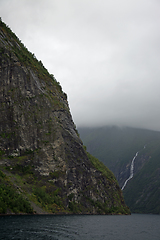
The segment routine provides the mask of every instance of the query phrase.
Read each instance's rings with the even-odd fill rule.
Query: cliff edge
[[[123,196],[118,184],[113,174],[101,163],[96,159],[87,153],[79,136],[71,116],[67,100],[67,96],[62,90],[61,86],[52,75],[48,73],[47,69],[43,66],[42,62],[37,60],[34,54],[30,53],[27,49],[10,29],[0,19],[0,124],[0,168],[2,172],[0,180],[1,185],[3,177],[3,190],[7,186],[14,189],[27,201],[32,204],[33,210],[36,212],[35,204],[46,212],[51,213],[104,214],[129,214],[130,212],[124,202]],[[9,211],[14,212],[6,203],[2,208],[1,213]],[[16,212],[23,212],[16,206]]]

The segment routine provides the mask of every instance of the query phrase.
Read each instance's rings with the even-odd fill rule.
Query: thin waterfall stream
[[[125,182],[122,188],[120,189],[123,190],[124,190],[125,187],[128,182],[131,178],[133,178],[134,164],[134,162],[139,152],[137,152],[132,160],[130,170],[130,176],[129,177]]]
[[[130,174],[129,178],[125,181],[123,186],[122,186],[121,190],[125,190],[124,189],[126,186],[128,182],[131,178],[133,178],[134,164],[135,160],[138,155],[139,152],[137,152],[133,158],[131,164],[130,170]],[[145,145],[143,149],[147,148],[146,147],[146,145]]]

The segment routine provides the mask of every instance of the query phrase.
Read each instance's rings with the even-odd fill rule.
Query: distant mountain
[[[32,213],[77,214],[129,214],[130,212],[124,201],[121,190],[115,177],[111,171],[92,156],[87,153],[78,134],[70,112],[66,95],[57,81],[52,74],[51,75],[39,60],[30,52],[26,48],[12,31],[0,20],[0,213]]]
[[[113,172],[117,179],[121,188],[125,187],[123,191],[126,204],[128,205],[132,212],[143,213],[160,213],[160,132],[142,129],[128,128],[130,127],[120,128],[114,126],[110,127],[106,127],[96,128],[77,128],[80,136],[87,148],[87,150],[101,161]],[[133,178],[129,178],[131,177],[131,162],[133,167]],[[130,181],[126,181],[128,178]]]

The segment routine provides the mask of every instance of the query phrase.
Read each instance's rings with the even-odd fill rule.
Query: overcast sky
[[[55,77],[61,84],[63,91],[67,93],[69,104],[73,119],[77,127],[84,126],[101,126],[110,124],[114,124],[151,129],[160,131],[160,0],[41,0],[0,0],[0,15],[2,19],[13,31],[30,51],[36,55],[37,59],[42,61],[44,65]]]

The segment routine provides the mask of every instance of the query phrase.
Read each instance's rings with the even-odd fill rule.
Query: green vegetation
[[[11,159],[9,158],[12,164],[13,165],[5,166],[1,170],[5,169],[8,173],[12,179],[13,185],[7,179],[9,179],[0,171],[2,178],[0,182],[1,189],[0,193],[2,194],[1,201],[5,203],[0,205],[2,208],[0,211],[0,213],[6,213],[8,210],[16,213],[23,212],[30,213],[27,203],[30,205],[29,201],[31,201],[48,213],[53,213],[69,211],[64,209],[64,204],[62,201],[61,193],[61,189],[55,186],[52,181],[53,178],[57,178],[64,175],[64,172],[58,171],[51,172],[49,176],[45,177],[41,176],[35,172],[33,162],[33,157],[35,152],[37,153],[39,149],[33,150],[35,151],[30,150],[26,150],[24,156],[15,156]],[[12,185],[18,186],[18,189],[21,189],[24,195],[27,196],[28,200],[22,201],[22,195],[18,194],[14,189]],[[5,188],[4,181],[2,182],[3,178],[8,181]],[[7,194],[8,198],[3,196]],[[21,200],[21,204],[19,203]],[[32,211],[33,214],[33,208]],[[19,209],[18,207],[19,204]]]
[[[23,197],[22,195],[18,193],[13,185],[5,175],[0,170],[0,214],[11,213],[33,213],[33,210],[28,200]]]
[[[33,213],[33,210],[30,205],[30,200],[36,204],[45,211],[49,213],[65,212],[64,207],[61,196],[60,197],[61,192],[60,188],[55,187],[53,183],[48,181],[50,178],[43,177],[35,175],[32,170],[33,169],[31,165],[24,166],[19,164],[14,164],[16,165],[12,166],[4,167],[6,172],[7,170],[13,183],[9,179],[1,170],[0,173],[0,214],[9,212],[20,213]],[[24,199],[21,194],[17,193],[14,185],[18,187],[29,200]]]
[[[116,202],[110,207],[108,207],[108,202],[103,203],[99,201],[95,201],[92,199],[88,197],[86,197],[86,201],[90,202],[95,209],[97,209],[98,213],[101,214],[121,214],[119,215],[124,214],[130,214],[130,212],[129,208],[127,208],[119,204],[118,206],[116,203]],[[115,199],[118,200],[118,199],[119,198]]]
[[[43,187],[37,188],[38,187],[33,188],[33,190],[32,194],[35,195],[36,199],[36,200],[45,210],[49,212],[54,213],[60,210],[63,211],[64,211],[63,206],[63,204],[60,197],[58,195],[59,189],[58,189],[51,193],[47,193],[46,191],[46,187],[44,185]]]
[[[74,201],[70,201],[69,204],[69,209],[72,213],[77,214],[82,212],[82,205],[77,203]]]
[[[0,157],[4,155],[5,153],[5,151],[4,150],[0,150]]]
[[[25,166],[19,164],[15,164],[17,165],[13,166],[12,171],[17,171],[22,173],[23,174],[33,174],[33,170],[32,172],[33,166],[29,165]]]
[[[103,173],[103,175],[107,177],[108,179],[113,180],[117,183],[117,181],[115,177],[111,171],[101,162],[96,158],[89,153],[87,151],[87,155],[89,159],[96,169]]]

